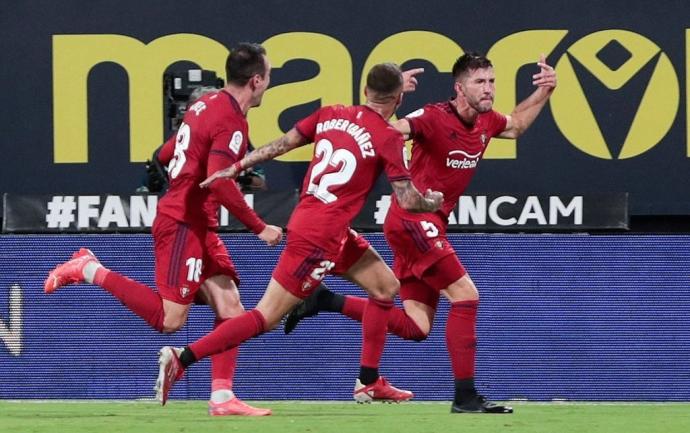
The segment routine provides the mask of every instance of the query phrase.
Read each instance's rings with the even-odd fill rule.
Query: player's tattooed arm
[[[443,194],[440,192],[427,190],[425,195],[421,194],[412,183],[410,180],[391,181],[392,188],[401,207],[406,210],[413,212],[433,212],[439,209],[443,201]]]
[[[265,161],[270,160],[306,143],[306,139],[293,127],[288,133],[273,141],[255,150],[246,156],[241,162],[241,168],[244,169],[254,166]]]
[[[274,158],[307,143],[307,139],[300,134],[294,127],[286,134],[275,140],[255,150],[231,166],[225,169],[217,171],[210,176],[199,185],[203,188],[207,187],[218,178],[235,178],[244,170],[260,163]]]

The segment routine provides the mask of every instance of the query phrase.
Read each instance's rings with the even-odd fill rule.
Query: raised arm
[[[217,179],[222,178],[235,178],[241,172],[260,163],[274,158],[302,145],[306,144],[307,140],[294,128],[279,138],[255,150],[231,166],[225,169],[216,171],[199,185],[203,188],[208,186]]]
[[[426,212],[434,212],[440,208],[443,201],[443,194],[440,192],[427,190],[425,195],[421,194],[412,183],[409,179],[390,182],[399,204],[402,208],[411,212],[421,213]]]
[[[545,56],[542,54],[537,64],[541,69],[539,73],[533,75],[533,84],[538,87],[534,92],[514,108],[511,114],[507,118],[506,129],[497,136],[501,138],[516,138],[523,134],[528,127],[532,124],[546,103],[556,87],[557,83],[556,73],[552,67],[546,63]]]
[[[418,83],[416,76],[424,72],[424,68],[416,68],[408,70],[402,72],[403,80],[403,92],[407,93],[415,91]]]
[[[403,71],[403,92],[408,93],[415,91],[418,84],[416,76],[424,72],[424,68],[415,68],[409,70]],[[410,126],[408,120],[403,118],[391,123],[393,127],[403,134],[404,138],[407,140],[410,134]]]
[[[400,132],[403,136],[405,140],[409,139],[410,137],[411,130],[409,121],[405,118],[402,118],[392,123],[393,127]]]

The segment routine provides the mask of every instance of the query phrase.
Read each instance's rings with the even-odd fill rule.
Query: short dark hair
[[[459,57],[453,66],[452,71],[453,79],[458,80],[463,75],[472,70],[489,68],[493,66],[490,60],[484,55],[477,52],[467,52]]]
[[[401,69],[397,64],[391,63],[382,63],[374,66],[368,73],[366,86],[376,94],[372,97],[380,102],[385,102],[383,100],[397,97],[397,93],[403,88],[403,79]]]
[[[226,77],[228,83],[232,83],[236,85],[243,86],[255,75],[265,76],[266,68],[264,57],[266,54],[264,47],[257,43],[239,43],[236,47],[232,49],[226,60]]]

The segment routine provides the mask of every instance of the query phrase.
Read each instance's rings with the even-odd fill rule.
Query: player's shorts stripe
[[[418,249],[422,252],[428,251],[430,247],[426,240],[424,233],[416,222],[408,221],[403,219],[403,224],[405,229],[414,241]]]
[[[312,269],[315,263],[321,258],[323,254],[323,250],[317,248],[308,256],[296,270],[293,274],[298,278],[304,278]]]
[[[188,227],[183,224],[178,224],[175,240],[173,246],[173,251],[168,272],[168,284],[171,288],[177,286],[178,282],[178,278],[180,270],[182,257],[181,256],[185,248]]]

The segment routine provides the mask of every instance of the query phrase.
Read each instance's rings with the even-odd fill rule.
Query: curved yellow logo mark
[[[623,159],[635,157],[654,147],[668,132],[675,119],[679,104],[679,81],[669,58],[650,40],[633,32],[621,30],[605,30],[588,35],[573,44],[557,63],[556,68],[559,78],[559,84],[551,99],[551,107],[554,119],[560,130],[575,147],[592,156],[604,159]],[[613,91],[619,90],[650,62],[655,61],[653,71],[618,155],[612,154],[574,70],[571,58],[575,59],[607,88]],[[630,56],[621,66],[612,68],[608,66],[599,59],[598,54],[613,40],[628,51]],[[607,107],[612,113],[622,107]]]

